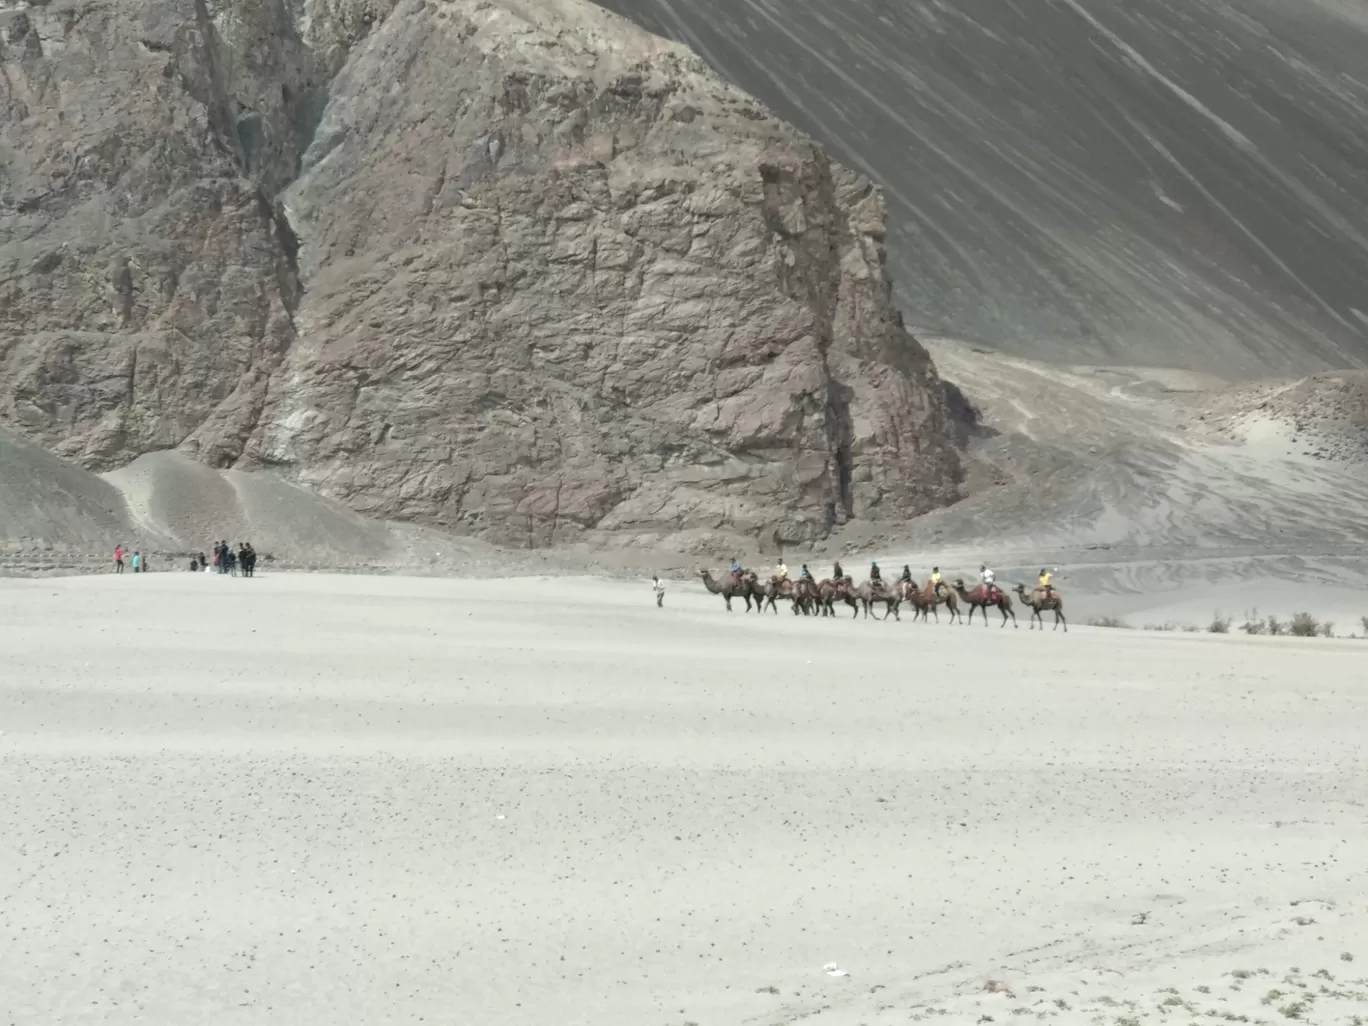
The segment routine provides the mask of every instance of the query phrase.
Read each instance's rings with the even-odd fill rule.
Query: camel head
[[[956,578],[953,586],[958,590],[964,590],[965,586],[962,578]]]

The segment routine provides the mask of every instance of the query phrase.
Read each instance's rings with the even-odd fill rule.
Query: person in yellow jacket
[[[775,579],[780,582],[787,581],[788,577],[788,569],[781,557],[776,567],[775,574]]]
[[[1052,584],[1052,574],[1047,568],[1042,568],[1039,575],[1039,587],[1046,599],[1051,598],[1053,593]]]
[[[932,594],[938,596],[942,594],[943,577],[938,567],[934,567],[929,580]]]

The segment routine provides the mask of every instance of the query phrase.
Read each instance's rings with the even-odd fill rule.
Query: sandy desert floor
[[[0,581],[0,1021],[7,1023],[468,1023],[719,1024],[963,1022],[1352,1022],[1368,1013],[1367,641],[1118,632],[1077,626],[1065,633],[744,616],[690,584],[672,583],[665,609],[654,609],[648,586],[583,580],[487,582],[282,574],[245,582],[203,574]]]

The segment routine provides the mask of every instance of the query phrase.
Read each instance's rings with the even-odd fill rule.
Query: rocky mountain
[[[0,417],[7,426],[90,468],[110,470],[144,453],[176,448],[215,468],[269,468],[371,516],[412,520],[518,545],[736,534],[795,541],[819,537],[850,518],[899,521],[959,496],[962,427],[927,356],[895,313],[885,265],[885,209],[880,191],[682,49],[580,0],[309,0],[291,5],[260,0],[60,0],[6,4],[0,11]]]
[[[891,265],[899,296],[915,327],[1035,359],[1189,369],[1233,379],[1368,366],[1368,61],[1368,6],[1360,0],[1126,0],[1042,0],[1021,4],[990,0],[826,0],[601,0],[647,27],[686,42],[718,69],[887,187],[891,212]]]

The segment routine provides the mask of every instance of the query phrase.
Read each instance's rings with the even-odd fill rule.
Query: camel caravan
[[[972,624],[975,612],[981,610],[984,627],[988,626],[988,610],[995,607],[1001,615],[1000,627],[1018,627],[1011,594],[996,584],[992,572],[983,567],[980,571],[981,581],[970,590],[962,579],[946,582],[937,567],[924,585],[913,580],[906,566],[900,579],[890,585],[883,582],[876,562],[871,565],[871,577],[858,587],[837,562],[830,578],[817,580],[804,565],[796,578],[790,578],[782,560],[773,574],[763,581],[756,571],[742,568],[735,559],[730,572],[715,578],[709,570],[700,570],[700,577],[707,590],[722,597],[729,613],[734,599],[744,602],[746,612],[778,611],[778,602],[788,601],[795,616],[835,616],[838,602],[852,608],[852,618],[871,615],[871,609],[882,606],[885,621],[890,615],[898,621],[904,603],[913,609],[913,621],[939,622],[939,606],[946,606],[951,623]],[[1029,594],[1019,582],[1012,591],[1031,612],[1030,629],[1044,628],[1043,612],[1054,612],[1054,629],[1068,629],[1061,596],[1051,583],[1052,574],[1042,569],[1039,583]],[[967,606],[967,618],[960,610]]]

